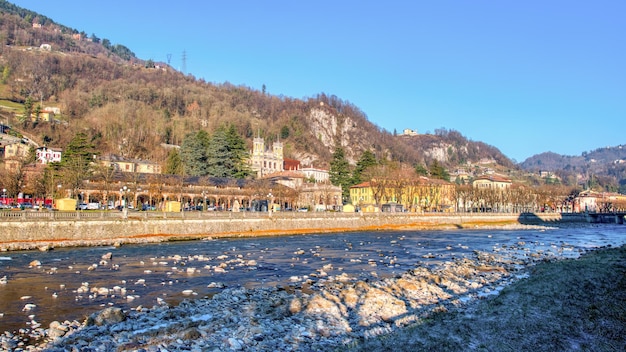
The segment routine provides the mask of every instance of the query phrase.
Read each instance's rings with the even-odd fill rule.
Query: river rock
[[[289,305],[289,311],[291,314],[295,314],[299,313],[302,309],[302,302],[298,297],[294,297],[291,301]]]
[[[54,339],[62,337],[66,334],[68,330],[67,326],[62,324],[57,321],[53,321],[52,323],[51,321],[49,328],[47,332],[48,336],[52,339]]]
[[[380,320],[385,321],[390,321],[408,312],[405,303],[391,294],[380,289],[376,288],[371,288],[361,299],[361,308],[358,313],[361,319],[361,324],[367,326],[375,323]]]
[[[126,319],[126,315],[121,308],[114,307],[110,307],[98,312],[93,314],[87,318],[86,325],[95,325],[100,326],[110,324],[118,323]]]

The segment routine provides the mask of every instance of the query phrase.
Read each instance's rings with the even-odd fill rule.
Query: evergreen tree
[[[86,133],[82,132],[78,132],[69,143],[65,149],[60,164],[60,173],[65,187],[72,190],[74,196],[76,196],[76,190],[82,185],[82,181],[90,176],[92,173],[91,165],[97,154],[94,146],[89,139]]]
[[[234,165],[228,143],[227,133],[225,127],[220,127],[213,133],[207,155],[207,163],[208,175],[216,177],[230,177],[234,169]]]
[[[33,112],[34,104],[30,96],[25,100],[24,105],[24,118],[25,120],[29,120],[32,113]]]
[[[442,166],[439,164],[437,160],[434,160],[429,169],[431,177],[448,181],[450,180],[450,176],[446,169]]]
[[[252,172],[247,162],[248,154],[245,141],[238,133],[234,125],[230,125],[226,133],[227,144],[230,151],[230,157],[232,161],[233,168],[230,176],[237,178],[245,178],[251,175]]]
[[[176,149],[172,149],[168,154],[166,161],[165,170],[164,170],[166,174],[170,174],[181,175],[183,174],[183,164],[180,155],[179,151]]]
[[[416,164],[415,169],[416,173],[421,176],[428,176],[428,171],[424,166],[420,164]]]
[[[336,147],[333,156],[332,160],[330,164],[329,177],[332,184],[336,186],[341,186],[342,190],[342,196],[343,200],[349,199],[349,188],[351,185],[350,169],[349,164],[345,156],[344,150],[340,147]]]
[[[357,163],[352,176],[352,184],[358,184],[363,182],[362,175],[363,171],[369,167],[378,164],[375,156],[370,150],[366,150],[361,156]]]
[[[194,176],[204,176],[208,174],[208,150],[212,140],[206,131],[201,130],[194,134],[188,134],[183,141],[181,146],[180,157],[185,175]]]
[[[61,162],[62,166],[66,166],[71,163],[79,165],[82,171],[86,174],[90,171],[90,165],[97,154],[95,147],[91,142],[85,132],[78,132],[72,139],[66,147]]]

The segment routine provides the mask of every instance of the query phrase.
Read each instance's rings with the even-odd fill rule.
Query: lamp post
[[[270,192],[267,196],[269,201],[268,204],[268,212],[270,217],[272,216],[273,200],[273,196],[271,192],[270,190]]]
[[[203,201],[203,206],[202,210],[203,212],[207,211],[207,201],[206,203],[207,194],[205,190],[202,191]]]
[[[6,188],[3,188],[3,205],[6,205],[6,190],[7,192]]]
[[[139,203],[139,198],[141,190],[142,191],[141,187],[138,187],[136,192],[135,195],[135,208],[138,210],[143,210],[143,202],[141,203]]]
[[[128,187],[126,186],[122,186],[124,187],[120,189],[120,201],[121,201],[123,217],[126,218],[127,216],[127,197]]]

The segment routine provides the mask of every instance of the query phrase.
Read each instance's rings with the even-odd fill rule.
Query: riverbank
[[[505,287],[498,296],[463,307],[444,312],[427,315],[410,328],[398,331],[379,339],[370,339],[352,349],[352,351],[370,351],[374,350],[401,351],[431,350],[446,351],[568,351],[576,350],[591,351],[626,351],[626,247],[606,248],[587,253],[577,260],[572,259],[539,264],[529,270],[529,277]]]
[[[76,212],[67,216],[55,218],[35,218],[21,217],[16,220],[0,222],[0,251],[5,251],[39,249],[46,250],[57,247],[69,247],[135,244],[213,238],[271,236],[301,234],[350,232],[355,231],[452,229],[501,227],[508,226],[583,223],[588,222],[583,214],[542,213],[538,214],[461,213],[427,213],[423,214],[405,213],[239,213],[196,213],[185,217],[183,213],[132,213],[126,218],[121,218],[119,213],[109,212],[87,213]]]
[[[382,350],[404,351],[425,350],[450,351],[517,351],[524,350],[553,351],[577,350],[617,351],[626,348],[625,300],[626,282],[624,276],[626,265],[626,247],[594,250],[577,259],[562,260],[538,254],[526,259],[480,252],[474,258],[447,263],[435,269],[417,268],[395,278],[373,282],[353,281],[340,276],[330,278],[307,294],[276,287],[252,290],[228,289],[208,300],[186,301],[175,307],[159,306],[126,312],[111,307],[92,315],[82,324],[76,322],[52,323],[46,334],[50,341],[30,350],[62,351],[87,347],[94,351],[121,350],[156,351],[236,350],[249,351],[292,351],[305,350],[328,351],[346,350],[357,351]]]
[[[310,275],[312,280],[297,280],[287,286],[270,287],[258,289],[228,288],[209,299],[197,299],[173,306],[159,305],[151,308],[139,306],[128,311],[112,307],[92,315],[84,322],[53,322],[48,329],[34,329],[29,337],[30,341],[39,340],[39,347],[29,349],[56,351],[89,347],[94,351],[115,349],[122,350],[168,351],[209,350],[278,350],[285,351],[308,350],[332,351],[390,339],[388,333],[403,331],[417,323],[421,324],[459,312],[475,315],[476,303],[491,301],[500,292],[507,292],[507,286],[533,278],[544,263],[561,263],[557,259],[574,254],[571,245],[559,241],[546,248],[539,242],[518,240],[486,252],[475,250],[472,255],[443,262],[435,266],[417,264],[415,268],[389,278],[369,279],[348,276],[322,262],[316,273]],[[496,331],[510,312],[523,312],[513,316],[530,324],[543,313],[534,311],[527,314],[529,308],[512,305],[503,308],[496,304],[491,312],[469,324],[492,323]],[[614,266],[615,260],[596,260],[598,268],[588,267],[593,271],[606,266],[608,271],[624,273]],[[433,334],[433,341],[456,328],[443,325],[440,331],[425,329],[426,334]],[[468,339],[454,339],[458,347],[490,350],[489,345],[485,347],[470,345]],[[576,275],[562,270],[557,274],[566,277],[586,277],[586,269],[576,267]],[[5,335],[3,343],[10,344],[20,341],[18,337]],[[444,350],[448,343],[441,339],[442,347],[430,349]],[[533,296],[542,297],[544,291],[537,291]],[[563,313],[560,318],[573,318]],[[562,310],[569,307],[557,306]]]

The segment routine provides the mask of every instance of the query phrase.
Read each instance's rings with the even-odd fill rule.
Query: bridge
[[[586,212],[587,221],[591,223],[607,223],[624,224],[625,217],[626,215],[626,211],[619,212]]]

